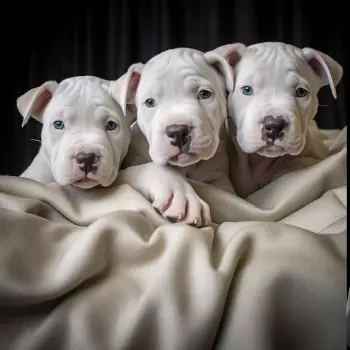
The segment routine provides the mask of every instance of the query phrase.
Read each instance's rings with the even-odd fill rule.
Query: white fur
[[[109,93],[109,81],[89,76],[67,78],[59,83],[54,82],[46,83],[39,87],[31,90],[18,99],[18,107],[24,117],[24,125],[31,114],[43,123],[41,135],[41,146],[38,154],[29,167],[21,176],[33,179],[45,183],[55,181],[62,185],[71,184],[81,188],[90,188],[99,185],[106,187],[112,184],[117,176],[120,164],[127,152],[130,141],[130,121],[124,116],[121,108]],[[95,153],[99,158],[96,164],[97,169],[87,174],[80,169],[75,157],[80,152]],[[106,130],[107,121],[114,121],[119,126],[114,130]],[[56,129],[53,124],[56,121],[62,121],[65,129]]]
[[[225,146],[218,146],[225,141],[220,139],[220,134],[227,114],[226,89],[232,89],[233,83],[233,74],[232,69],[224,58],[212,51],[205,53],[190,48],[178,48],[165,51],[155,56],[145,64],[139,63],[131,65],[124,77],[125,93],[120,95],[123,99],[118,102],[127,108],[134,104],[137,110],[137,122],[140,129],[148,141],[150,158],[159,165],[169,164],[182,168],[183,173],[194,175],[190,178],[214,184],[232,192],[232,186],[228,179],[228,162]],[[183,151],[177,145],[172,145],[171,140],[166,133],[166,127],[173,124],[181,124],[188,125],[191,129],[191,141],[187,151]],[[197,96],[202,89],[210,91],[212,95],[206,99],[201,99]],[[147,107],[145,101],[150,98],[154,99],[155,103],[154,107]],[[205,167],[199,166],[202,161],[208,162]],[[219,167],[218,158],[224,165]],[[194,165],[198,171],[193,172]]]
[[[317,95],[321,87],[328,83],[336,99],[335,87],[338,83],[342,75],[342,67],[330,57],[318,51],[308,48],[301,49],[288,44],[277,42],[268,42],[252,45],[241,51],[242,56],[234,66],[235,72],[235,86],[228,96],[228,110],[235,123],[237,131],[237,141],[242,150],[247,153],[255,153],[267,157],[277,157],[285,155],[299,155],[305,147],[307,131],[316,114],[318,107],[318,100]],[[289,123],[284,132],[284,137],[275,141],[273,145],[267,145],[266,141],[262,139],[262,120],[266,115],[281,116]],[[232,44],[216,49],[226,57],[230,56],[235,48]],[[248,85],[255,91],[250,97],[242,93],[242,88]],[[296,97],[297,88],[304,88],[310,92],[304,97]],[[317,63],[317,72],[314,68]]]
[[[343,69],[338,63],[326,54],[310,48],[301,49],[288,44],[277,42],[266,42],[248,46],[240,43],[230,44],[219,47],[215,51],[225,57],[234,69],[235,74],[234,89],[228,94],[228,104],[229,118],[234,124],[230,131],[235,141],[237,147],[235,160],[231,162],[231,178],[238,194],[245,197],[284,173],[291,171],[291,160],[295,157],[305,156],[317,161],[322,159],[326,156],[328,151],[323,143],[323,138],[314,120],[318,107],[318,99],[317,95],[321,87],[328,84],[335,99],[336,97],[336,86],[342,77]],[[263,134],[263,120],[265,116],[281,117],[288,123],[281,136],[273,142],[267,141]],[[303,97],[297,96],[297,88],[307,89],[308,93]],[[251,95],[244,94],[243,86],[250,86],[254,90]]]
[[[43,123],[41,136],[42,142],[39,152],[29,167],[21,176],[45,183],[56,181],[62,185],[72,185],[86,189],[100,185],[106,187],[112,184],[119,184],[126,183],[135,188],[152,201],[153,205],[164,217],[176,221],[201,226],[209,224],[211,220],[209,206],[199,198],[183,176],[173,169],[160,166],[154,163],[131,167],[119,172],[120,165],[127,153],[130,144],[131,134],[130,126],[132,119],[123,113],[122,109],[110,93],[110,82],[96,77],[87,76],[69,78],[59,83],[52,81],[46,82],[40,86],[29,91],[18,98],[17,103],[18,108],[23,117],[23,126],[31,116]],[[88,153],[95,153],[99,157],[96,163],[96,168],[87,174],[82,169],[76,158],[78,153],[82,151]],[[105,127],[110,120],[117,123],[117,129],[111,130]],[[58,120],[64,122],[64,129],[55,129],[53,123]],[[113,93],[123,93],[117,89]]]

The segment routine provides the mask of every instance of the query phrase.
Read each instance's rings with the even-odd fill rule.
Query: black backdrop
[[[0,173],[17,175],[27,167],[40,146],[30,139],[40,139],[41,125],[33,119],[21,130],[21,117],[16,108],[16,97],[49,79],[61,80],[74,75],[94,75],[109,79],[115,79],[123,73],[129,65],[137,61],[144,61],[163,50],[174,47],[187,46],[203,50],[208,50],[227,43],[239,41],[247,45],[262,41],[284,41],[301,47],[308,46],[329,54],[345,68],[344,77],[338,87],[338,100],[332,99],[330,92],[325,87],[320,94],[320,109],[316,120],[321,128],[340,128],[346,125],[350,106],[349,97],[350,75],[349,38],[347,34],[348,20],[345,8],[340,0],[330,2],[314,1],[288,1],[236,0],[232,1],[150,0],[133,1],[129,0],[69,1],[39,1],[3,3],[1,14],[1,56],[5,62],[2,66],[2,119],[0,141],[1,158]]]

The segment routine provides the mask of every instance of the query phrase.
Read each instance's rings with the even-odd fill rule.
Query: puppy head
[[[126,155],[130,140],[130,122],[109,92],[110,82],[96,77],[88,76],[67,78],[60,83],[49,81],[27,92],[18,98],[17,107],[23,117],[23,127],[31,116],[43,124],[41,136],[42,146],[49,158],[51,168],[54,179],[61,185],[71,184],[81,188],[90,188],[100,185],[106,187],[113,183],[117,176],[120,164]]]
[[[235,71],[235,84],[234,91],[229,94],[228,101],[229,114],[234,120],[237,131],[237,142],[245,153],[256,153],[268,157],[278,157],[286,154],[297,155],[304,149],[308,126],[315,116],[318,108],[318,100],[317,95],[321,87],[329,85],[335,99],[337,94],[335,88],[342,76],[343,69],[335,60],[323,53],[310,48],[301,49],[288,44],[267,42],[245,47],[239,56],[232,64]],[[219,47],[216,51],[228,59],[236,49],[234,44]]]
[[[125,110],[132,104],[137,108],[137,119],[139,126],[149,143],[149,154],[153,161],[159,164],[170,164],[182,167],[209,159],[215,154],[218,146],[220,129],[227,115],[226,94],[226,86],[230,91],[233,86],[233,70],[223,57],[212,51],[205,53],[190,48],[178,48],[165,51],[154,57],[144,65],[140,63],[130,66],[124,77],[123,86],[125,93],[116,97]]]

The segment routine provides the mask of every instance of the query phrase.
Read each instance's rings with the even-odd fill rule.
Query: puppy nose
[[[76,160],[78,164],[81,164],[80,169],[84,171],[87,174],[93,170],[97,169],[96,168],[96,166],[94,166],[94,164],[97,159],[97,155],[95,153],[91,153],[79,152],[75,157]]]
[[[190,127],[187,125],[179,124],[173,124],[166,127],[165,132],[168,137],[172,139],[171,144],[180,148],[181,149],[189,140],[189,135],[191,131]]]
[[[283,131],[286,127],[288,123],[284,120],[282,116],[274,117],[270,115],[269,115],[265,117],[264,118],[262,122],[263,124],[263,134],[266,135],[267,139],[271,140],[273,142],[277,139],[281,137]]]

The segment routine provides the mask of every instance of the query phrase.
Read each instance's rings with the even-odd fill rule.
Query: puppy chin
[[[118,172],[119,171],[114,171],[115,175],[106,177],[96,178],[96,180],[94,175],[92,175],[90,179],[90,174],[88,174],[88,177],[81,180],[76,181],[71,184],[75,186],[76,187],[78,187],[82,189],[89,189],[97,187],[101,187],[105,188],[110,186],[115,180],[117,178]]]
[[[77,181],[72,183],[73,186],[83,189],[90,189],[95,187],[99,185],[100,185],[97,181],[88,179],[86,178],[87,179],[79,180]]]
[[[86,176],[82,175],[81,177],[71,174],[60,174],[54,175],[55,180],[59,185],[64,186],[71,185],[83,189],[89,189],[94,188],[98,186],[103,187],[108,187],[114,182],[118,175],[118,171],[115,166],[109,173],[103,175],[90,173]]]
[[[174,166],[180,167],[184,167],[192,165],[199,162],[201,159],[195,154],[186,154],[182,153],[175,157],[168,160],[168,163]]]
[[[273,145],[263,146],[254,152],[245,152],[248,153],[256,153],[261,156],[263,156],[267,158],[275,158],[285,156],[285,155],[296,156],[300,154],[304,148],[304,144],[299,144],[296,146],[287,144],[287,145],[278,145]]]
[[[274,158],[281,157],[289,153],[282,148],[273,145],[271,146],[267,146],[257,151],[256,153],[261,156],[268,158]]]
[[[66,186],[70,185],[83,189],[87,189],[95,187],[99,185],[100,184],[96,179],[92,179],[88,177],[82,177],[80,178],[76,176],[68,176],[70,175],[65,176],[64,174],[61,175],[57,174],[56,176],[54,175],[55,180],[58,184],[62,186]]]

